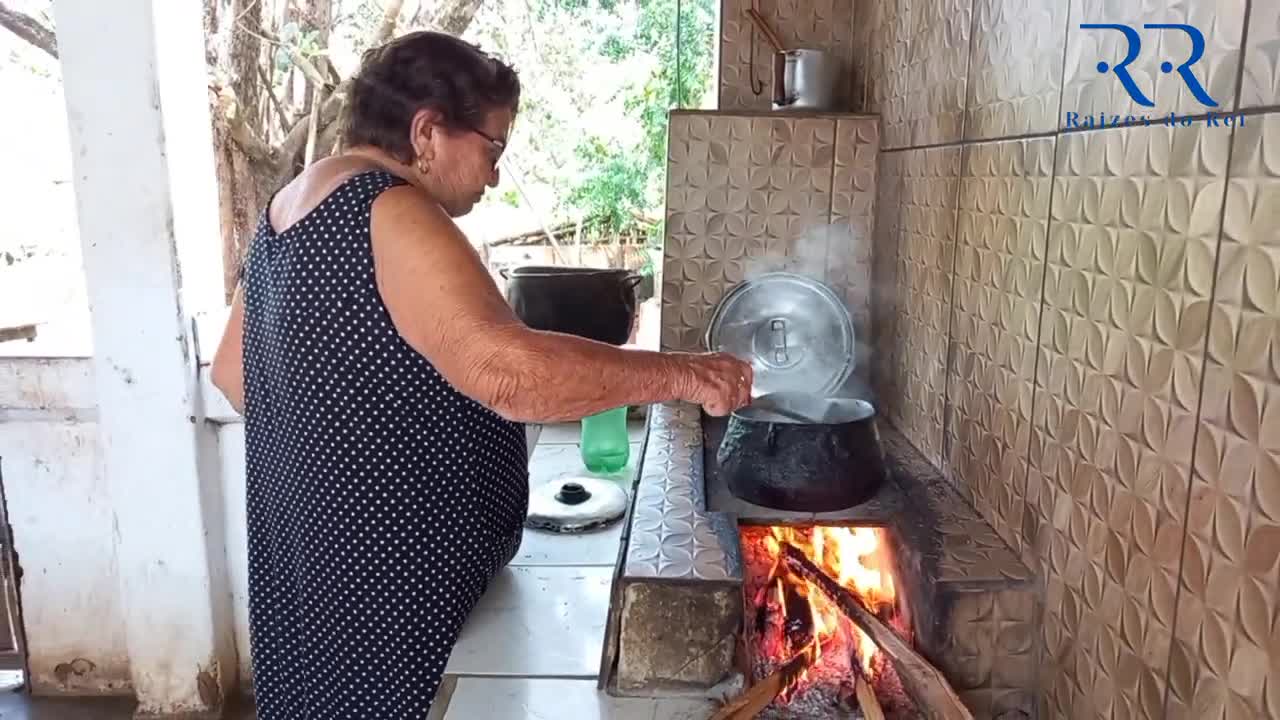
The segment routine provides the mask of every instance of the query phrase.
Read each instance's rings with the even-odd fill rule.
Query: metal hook
[[[753,22],[750,37],[749,70],[749,84],[755,96],[761,96],[765,88],[764,81],[759,79],[756,74],[757,40],[758,30]]]

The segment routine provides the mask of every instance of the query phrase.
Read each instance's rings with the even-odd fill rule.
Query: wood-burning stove
[[[829,543],[865,543],[872,533],[878,548],[857,572],[873,569],[892,579],[893,603],[871,592],[866,599],[916,652],[937,668],[976,718],[1034,718],[1040,647],[1034,621],[1041,594],[1031,573],[947,481],[891,427],[880,428],[891,479],[870,501],[836,513],[789,513],[751,505],[731,495],[717,472],[715,454],[726,423],[680,403],[654,406],[615,580],[600,681],[612,694],[634,696],[697,695],[729,700],[776,669],[782,654],[792,658],[808,637],[827,635],[825,649],[848,656],[810,672],[844,674],[829,684],[794,684],[781,700],[801,704],[788,716],[787,702],[770,702],[773,717],[856,717],[848,680],[869,679],[888,716],[912,717],[912,701],[880,657],[847,651],[850,645],[864,647],[857,633],[805,590],[781,588],[783,596],[765,600],[767,617],[761,620],[759,593],[778,592],[777,574],[761,544],[779,536],[813,554],[816,531],[824,555],[809,558],[843,581],[827,555]],[[790,650],[752,659],[752,641]],[[796,620],[809,602],[808,620]],[[833,646],[831,636],[844,633]]]

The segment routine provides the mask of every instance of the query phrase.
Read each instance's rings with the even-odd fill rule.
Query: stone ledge
[[[672,403],[654,406],[650,414],[648,435],[637,485],[627,542],[623,580],[703,581],[741,583],[742,567],[737,540],[735,519],[706,511],[701,414],[697,406]]]

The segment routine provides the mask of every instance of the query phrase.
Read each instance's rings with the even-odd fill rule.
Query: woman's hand
[[[687,356],[691,372],[692,379],[686,400],[701,405],[706,413],[713,416],[724,416],[750,403],[753,378],[753,369],[751,365],[725,353],[711,353]]]

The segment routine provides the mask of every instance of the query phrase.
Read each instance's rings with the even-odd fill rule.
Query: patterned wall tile
[[[869,77],[868,67],[873,28],[872,22],[877,10],[877,0],[854,0],[852,19],[852,40],[853,44],[849,82],[849,110],[853,112],[867,112],[867,101],[866,94]]]
[[[771,269],[777,258],[789,258],[798,266],[814,265],[823,273],[828,249],[826,232],[831,210],[831,183],[835,152],[835,121],[830,119],[739,115],[705,112],[675,112],[670,116],[666,230],[663,278],[661,346],[667,350],[700,351],[708,314],[729,287],[745,279],[748,273]]]
[[[971,22],[972,0],[912,0],[909,17],[908,64],[906,70],[905,118],[912,147],[957,142],[962,139],[966,100]]]
[[[944,632],[944,646],[937,652],[942,670],[951,680],[962,701],[977,718],[1022,717],[1033,705],[1032,690],[1035,685],[1035,673],[1039,660],[1039,649],[1036,640],[1037,603],[1035,593],[1027,588],[996,592],[958,593]]]
[[[1280,104],[1280,3],[1254,1],[1251,6],[1244,63],[1240,103],[1241,108],[1252,108]]]
[[[964,509],[953,513],[939,512],[937,532],[943,539],[937,570],[939,581],[961,583],[1013,581],[1030,581],[1031,571],[988,524],[963,501],[956,497],[953,501]]]
[[[946,461],[948,474],[1002,538],[1021,554],[1028,544],[1023,536],[1026,470],[1031,424],[1031,412],[1055,138],[973,144],[966,149],[960,195],[947,391],[947,438]]]
[[[1182,115],[1229,111],[1234,108],[1246,0],[1171,0],[1155,4],[1144,0],[1073,0],[1068,28],[1064,89],[1059,127],[1067,127],[1068,112],[1078,113],[1081,118],[1090,114],[1167,116],[1171,111]],[[1099,62],[1114,66],[1125,58],[1129,45],[1121,31],[1106,29],[1082,29],[1083,23],[1123,23],[1134,27],[1141,39],[1141,52],[1128,69],[1138,89],[1155,106],[1146,108],[1131,97],[1113,71],[1099,73]],[[1190,69],[1218,107],[1208,107],[1197,100],[1174,68],[1191,57],[1191,37],[1177,30],[1143,29],[1145,23],[1179,23],[1193,25],[1205,35],[1206,45],[1203,57]],[[1172,72],[1162,72],[1167,62]]]
[[[1174,627],[1176,589],[1210,296],[1230,136],[1218,128],[1135,128],[1070,134],[1059,137],[1048,249],[1027,496],[1041,528],[1035,543],[1046,580],[1045,663],[1047,704],[1052,716],[1162,718],[1166,666]]]
[[[845,77],[853,64],[854,48],[852,37],[853,0],[722,0],[722,12],[720,58],[719,110],[770,110],[773,91],[773,49],[746,16],[746,10],[754,5],[768,22],[786,48],[809,48],[829,52],[841,62]],[[847,88],[840,88],[839,109],[848,109]],[[756,85],[752,86],[753,72]],[[762,89],[757,96],[755,89]]]
[[[1057,128],[1068,3],[1031,0],[974,0],[975,17],[969,73],[965,133],[967,139],[989,139],[1051,131]]]
[[[952,286],[951,277],[955,247],[956,204],[959,190],[961,150],[960,146],[908,151],[902,154],[903,169],[895,277],[897,322],[894,335],[883,340],[893,345],[889,385],[901,392],[888,409],[890,419],[935,466],[942,463],[945,366]]]
[[[1280,167],[1280,115],[1253,116],[1235,134],[1205,373],[1200,425],[1197,439],[1176,635],[1171,666],[1169,717],[1202,720],[1280,717],[1280,627],[1277,623],[1277,606],[1280,601]]]
[[[870,352],[872,371],[871,383],[881,415],[898,418],[902,389],[897,383],[897,343],[899,320],[897,309],[897,261],[903,203],[901,190],[906,154],[902,152],[882,152],[879,156],[879,168],[876,187],[875,226],[872,253],[872,303],[873,331],[870,346],[862,345]]]
[[[910,38],[910,15],[911,3],[924,0],[872,0],[866,15],[871,28],[867,50],[864,110],[882,116],[882,148],[903,148],[911,145],[911,131],[907,114],[907,96],[909,89],[908,45]]]
[[[832,184],[829,244],[826,267],[827,281],[844,298],[854,323],[858,345],[855,373],[864,380],[870,376],[868,367],[871,333],[871,274],[879,131],[879,120],[874,117],[842,118],[836,121],[836,150]]]
[[[758,273],[776,270],[799,272],[828,283],[846,299],[860,340],[870,336],[870,246],[879,140],[878,121],[874,116],[785,117],[769,114],[684,111],[672,113],[669,145],[666,240],[664,257],[661,346],[668,350],[700,351],[710,311],[730,287]]]

